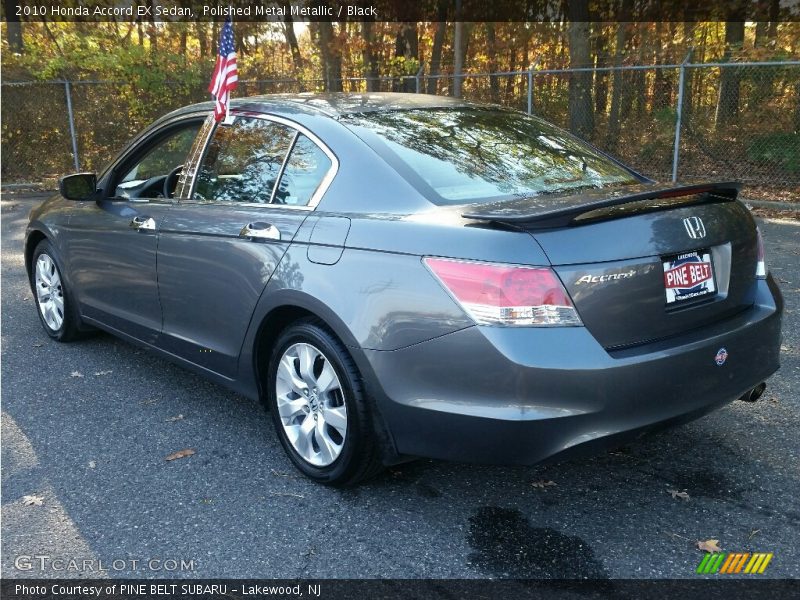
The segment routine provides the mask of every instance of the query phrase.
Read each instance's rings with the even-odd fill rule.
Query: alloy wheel
[[[343,448],[347,433],[347,410],[342,386],[332,364],[319,349],[309,343],[296,343],[287,348],[283,354],[278,365],[275,385],[278,411],[283,429],[291,445],[300,457],[313,466],[324,467],[331,465],[339,456]]]
[[[63,289],[60,275],[53,259],[48,254],[44,253],[38,257],[35,268],[35,284],[39,309],[44,321],[51,330],[55,332],[60,329],[64,321],[64,300]]]

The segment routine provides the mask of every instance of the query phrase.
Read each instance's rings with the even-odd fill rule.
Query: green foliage
[[[800,133],[772,133],[755,137],[747,149],[748,159],[755,162],[778,165],[786,171],[796,175],[800,174]]]

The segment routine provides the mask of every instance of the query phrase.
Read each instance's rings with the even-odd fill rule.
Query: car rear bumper
[[[470,462],[513,464],[530,464],[609,447],[657,428],[694,419],[733,400],[774,373],[779,368],[782,298],[773,280],[759,281],[755,304],[739,315],[675,338],[611,353],[599,345],[586,328],[525,328],[471,327],[396,351],[363,351],[375,377],[370,386],[398,454]],[[729,355],[724,365],[716,365],[715,358],[722,347]]]

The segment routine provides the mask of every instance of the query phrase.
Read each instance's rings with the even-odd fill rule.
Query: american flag
[[[238,75],[236,56],[234,45],[232,22],[229,16],[225,22],[220,35],[218,54],[214,70],[208,90],[214,96],[215,102],[214,114],[216,121],[220,121],[226,116],[231,91],[237,87]]]

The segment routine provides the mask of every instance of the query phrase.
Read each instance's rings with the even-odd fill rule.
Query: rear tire
[[[48,239],[44,239],[36,247],[32,257],[29,277],[39,318],[46,333],[52,338],[60,342],[69,342],[81,338],[81,323],[76,304],[63,276],[63,270],[60,259],[55,249]]]
[[[370,415],[370,410],[357,368],[345,347],[319,319],[311,318],[301,320],[287,327],[279,336],[270,357],[267,375],[267,402],[280,441],[293,463],[304,475],[319,483],[341,487],[352,486],[377,474],[383,469]]]

